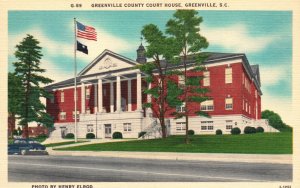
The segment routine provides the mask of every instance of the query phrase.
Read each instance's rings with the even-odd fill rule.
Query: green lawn
[[[187,145],[184,142],[184,136],[171,136],[166,139],[144,140],[137,140],[125,142],[115,142],[98,144],[94,144],[57,149],[58,150],[81,151],[130,151],[153,152],[182,152],[205,153],[237,153],[260,154],[292,154],[292,132],[285,132],[283,133],[262,133],[243,135],[195,135],[191,137],[191,143]]]

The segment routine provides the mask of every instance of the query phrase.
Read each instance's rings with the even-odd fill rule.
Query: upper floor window
[[[204,78],[203,79],[203,86],[209,86],[210,84],[210,72],[209,71],[205,71],[203,74]]]
[[[185,103],[184,103],[180,106],[176,106],[176,112],[185,112]]]
[[[123,123],[124,132],[125,131],[127,132],[132,131],[131,123]]]
[[[251,114],[251,107],[249,102],[249,114]]]
[[[213,111],[214,109],[214,101],[212,100],[207,100],[201,103],[201,109],[200,107],[201,111]]]
[[[66,118],[66,112],[60,112],[59,117],[60,120],[65,120]]]
[[[233,99],[231,98],[226,98],[225,101],[225,109],[228,110],[232,110],[233,108]]]
[[[59,101],[64,102],[64,91],[61,91],[61,95],[60,96],[61,100]]]
[[[86,88],[86,99],[89,100],[90,98],[90,88]]]
[[[225,69],[225,83],[232,83],[232,68],[230,67],[226,68]]]

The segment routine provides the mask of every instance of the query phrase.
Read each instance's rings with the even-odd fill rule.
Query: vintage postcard
[[[300,26],[298,2],[290,0],[284,1],[198,1],[190,0],[165,2],[156,0],[150,1],[39,1],[2,1],[0,12],[1,66],[1,141],[1,187],[48,188],[78,188],[158,186],[177,187],[252,187],[293,188],[300,187],[299,176],[299,119],[297,115],[299,100],[299,30]]]

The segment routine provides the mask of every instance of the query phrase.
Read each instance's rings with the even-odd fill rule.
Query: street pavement
[[[292,164],[258,163],[254,162],[248,163],[238,162],[181,160],[151,159],[143,159],[119,157],[83,156],[56,156],[52,155],[46,156],[8,156],[8,181],[11,182],[275,182],[292,182]]]

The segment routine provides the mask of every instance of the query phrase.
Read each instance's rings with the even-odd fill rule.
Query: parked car
[[[38,142],[32,139],[15,139],[12,144],[9,144],[8,147],[8,154],[20,154],[24,155],[29,151],[45,151],[46,149],[46,147]]]

